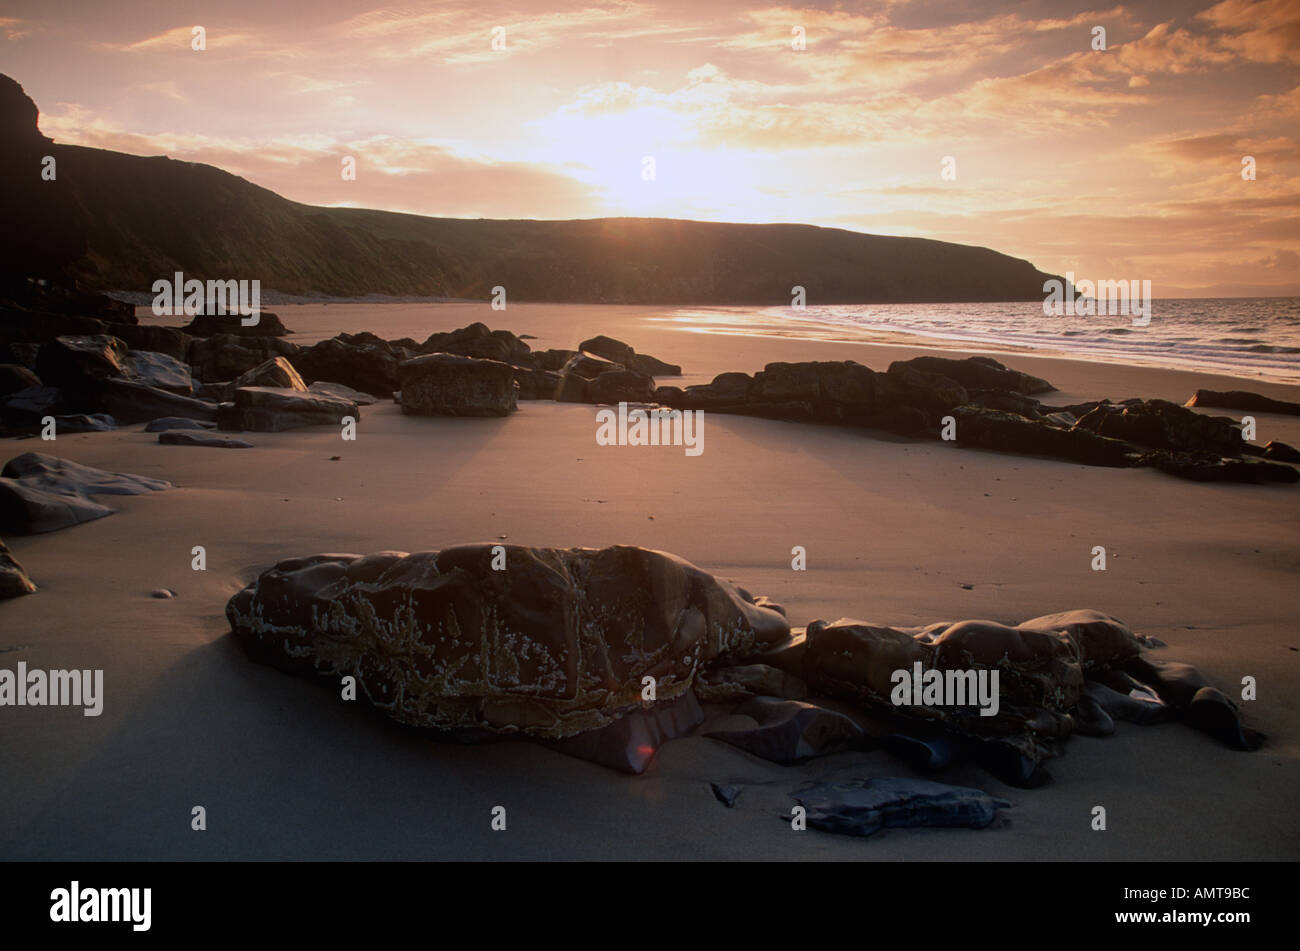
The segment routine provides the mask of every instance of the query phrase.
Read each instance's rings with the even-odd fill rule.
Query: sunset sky
[[[1300,294],[1300,0],[1129,3],[1103,8],[1047,2],[874,2],[795,6],[725,2],[410,2],[387,8],[342,0],[179,2],[5,0],[0,6],[0,70],[18,80],[42,109],[41,131],[61,142],[214,164],[297,201],[461,217],[572,218],[629,215],[749,222],[789,221],[987,246],[1081,278],[1150,279],[1157,296]],[[342,156],[356,156],[356,181],[341,179]],[[1108,50],[1092,50],[1093,26],[1105,26]],[[1257,181],[1241,178],[1245,154],[1257,161]],[[206,51],[190,48],[195,25],[206,29]],[[940,178],[943,157],[955,158],[956,181]],[[804,29],[806,50],[792,50],[793,27]],[[492,49],[493,27],[504,27],[505,50]],[[642,178],[646,156],[654,157],[655,178]]]

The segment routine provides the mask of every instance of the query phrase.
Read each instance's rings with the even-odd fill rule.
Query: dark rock
[[[1191,452],[1210,451],[1220,455],[1239,455],[1244,445],[1240,431],[1231,421],[1204,415],[1163,400],[1128,401],[1121,406],[1102,404],[1079,420],[1075,427],[1146,447]]]
[[[561,374],[559,382],[554,393],[554,400],[561,402],[573,402],[578,403],[591,402],[590,391],[590,381],[576,374]]]
[[[1076,421],[1086,415],[1099,406],[1111,405],[1111,401],[1106,399],[1098,401],[1088,401],[1083,403],[1064,406],[1052,406],[1040,403],[1040,410],[1045,414],[1068,414],[1074,417]]]
[[[539,369],[557,372],[561,370],[570,359],[577,355],[577,351],[558,349],[550,349],[534,353],[535,361]]]
[[[963,745],[954,737],[942,734],[934,735],[889,734],[880,738],[880,747],[920,771],[939,771],[953,764],[967,759]]]
[[[432,334],[419,348],[422,354],[448,353],[528,367],[536,365],[530,347],[511,332],[502,330],[493,331],[479,321],[454,331]]]
[[[105,414],[73,414],[55,416],[56,433],[108,432],[117,428],[117,422],[112,416]]]
[[[666,407],[682,408],[682,404],[685,394],[682,388],[674,386],[657,386],[654,392],[653,398],[656,403]]]
[[[801,701],[808,696],[807,686],[798,677],[775,667],[760,663],[715,668],[704,673],[697,684],[697,694],[706,702],[728,702],[755,696],[764,696]],[[776,611],[784,616],[784,611],[763,599],[759,605]]]
[[[562,739],[606,727],[641,708],[642,677],[654,677],[659,706],[686,694],[705,665],[726,657],[744,655],[789,636],[786,619],[743,599],[734,587],[671,555],[636,548],[548,549],[505,546],[507,571],[492,571],[493,545],[479,544],[414,554],[320,555],[283,561],[231,599],[226,610],[235,638],[256,658],[295,672],[317,674],[336,685],[342,675],[356,676],[360,695],[389,716],[407,725],[446,730],[469,728],[547,739]]]
[[[90,320],[110,327],[131,326],[138,324],[133,304],[114,299],[85,287],[80,281],[46,271],[43,280],[38,281],[30,279],[39,275],[37,270],[28,270],[20,279],[3,286],[4,300],[0,306],[34,316],[44,325],[66,320],[65,326],[85,327]],[[72,195],[63,184],[49,183],[35,190],[44,193],[43,210],[54,217],[65,230],[74,230],[84,223],[72,220],[81,209],[62,208],[74,214],[59,214],[60,194],[66,199]],[[43,335],[43,340],[57,334],[99,333],[103,330],[59,329]],[[7,165],[12,153],[7,150],[0,158],[0,163]],[[29,232],[17,236],[23,241],[29,241],[33,235]],[[0,264],[0,271],[13,261],[9,258]],[[44,156],[34,156],[27,161],[38,161]],[[47,146],[43,154],[51,154]],[[13,144],[7,137],[6,144]]]
[[[654,378],[631,370],[618,370],[601,374],[589,382],[588,394],[592,402],[609,404],[623,402],[648,402],[654,397]]]
[[[534,400],[539,399],[555,399],[560,386],[561,377],[559,373],[547,370],[515,367],[514,378],[518,386],[518,399]]]
[[[67,399],[61,390],[55,387],[35,386],[14,393],[6,398],[0,411],[0,419],[6,427],[28,427],[40,424],[46,416],[56,416],[69,408]]]
[[[1068,411],[1055,411],[1044,414],[1040,412],[1039,417],[1048,423],[1059,428],[1071,429],[1078,423],[1078,418],[1072,413]]]
[[[595,355],[618,364],[625,368],[647,376],[670,375],[681,375],[681,368],[645,354],[639,354],[629,345],[624,342],[602,335],[583,341],[579,346],[580,351]]]
[[[1273,440],[1264,446],[1264,457],[1270,461],[1290,463],[1300,463],[1300,451],[1288,444]]]
[[[115,331],[124,325],[111,324],[93,317],[13,310],[0,303],[0,338],[12,344],[25,342],[40,345],[62,335],[81,336],[103,335]],[[24,365],[35,366],[20,360]]]
[[[1115,731],[1115,724],[1105,708],[1091,696],[1086,689],[1071,713],[1074,732],[1087,736],[1104,737],[1113,735]]]
[[[0,530],[23,535],[54,531],[111,514],[114,510],[91,500],[90,496],[102,494],[136,495],[171,488],[169,482],[130,474],[107,472],[41,453],[26,453],[9,461],[0,473]]]
[[[579,350],[619,364],[626,368],[630,367],[635,356],[635,351],[630,345],[604,335],[600,335],[589,339],[579,344]]]
[[[93,391],[99,382],[123,375],[123,361],[128,348],[119,338],[104,334],[83,336],[60,335],[42,346],[37,358],[36,372],[43,384],[77,392]]]
[[[628,369],[654,377],[661,376],[679,376],[682,372],[681,367],[658,359],[650,355],[638,353],[634,355],[632,362]]]
[[[728,784],[710,783],[711,789],[716,799],[728,808],[734,808],[736,802],[742,790],[741,786],[733,784]]]
[[[165,445],[176,445],[206,447],[239,449],[246,448],[253,448],[253,444],[242,440],[196,431],[179,429],[159,432],[158,443]]]
[[[20,366],[34,372],[37,358],[41,344],[37,342],[17,341],[12,340],[7,342],[0,342],[0,363]]]
[[[1154,659],[1144,654],[1131,660],[1124,668],[1125,672],[1154,688],[1162,700],[1169,704],[1183,721],[1234,749],[1253,750],[1263,744],[1263,735],[1242,725],[1235,704],[1193,665]]]
[[[144,428],[144,431],[150,433],[177,430],[207,430],[215,427],[215,423],[211,421],[203,421],[180,417],[161,417],[149,421]]]
[[[174,357],[158,352],[131,350],[126,353],[123,359],[123,377],[130,380],[163,390],[187,396],[192,395],[193,383],[190,367]]]
[[[1070,713],[1078,704],[1086,672],[1120,664],[1136,656],[1142,646],[1131,631],[1114,618],[1092,611],[1072,611],[1027,620],[1014,628],[984,620],[934,624],[923,628],[897,629],[845,619],[836,622],[814,621],[807,628],[806,646],[801,659],[803,677],[813,691],[859,705],[882,715],[929,726],[940,726],[950,733],[976,740],[997,740],[1035,763],[1056,753],[1071,729]],[[892,700],[894,670],[912,671],[917,663],[925,670],[954,671],[998,670],[999,674],[999,709],[995,715],[983,716],[976,705],[895,705]]]
[[[1084,693],[1113,719],[1145,725],[1163,722],[1170,718],[1170,708],[1153,691],[1139,684],[1132,688],[1125,687],[1123,692],[1097,680],[1089,680],[1084,687]]]
[[[705,736],[718,740],[780,765],[795,765],[816,757],[859,747],[863,741],[863,731],[853,720],[843,714],[813,703],[764,697],[754,697],[735,711],[738,715],[751,717],[758,725],[753,729],[708,732]]]
[[[196,398],[206,402],[221,403],[233,400],[233,395],[236,388],[233,381],[196,383],[193,395]]]
[[[906,406],[898,406],[880,410],[874,415],[873,420],[878,427],[905,436],[918,436],[933,428],[929,415],[916,407]]]
[[[306,387],[307,392],[336,397],[354,402],[358,405],[373,405],[379,402],[379,398],[370,394],[359,391],[340,383],[318,381],[311,384]]]
[[[1291,466],[1272,462],[1224,458],[1213,452],[1172,452],[1168,450],[1155,450],[1141,455],[1140,464],[1154,467],[1165,473],[1193,481],[1204,482],[1226,482],[1259,484],[1272,482],[1293,483],[1300,480],[1300,472]]]
[[[320,381],[338,383],[368,393],[387,393],[398,387],[398,367],[403,358],[388,343],[372,335],[352,337],[348,335],[340,335],[329,340],[322,341],[291,358],[291,362],[308,384]]]
[[[750,390],[755,381],[748,375],[738,372],[719,373],[710,384],[689,386],[683,391],[675,387],[661,387],[656,390],[656,398],[663,403],[665,398],[676,400],[668,404],[681,409],[716,409],[728,407],[742,407],[748,402]],[[676,391],[681,396],[676,396],[672,391]]]
[[[317,425],[339,425],[345,417],[360,418],[357,404],[335,397],[292,390],[263,387],[243,387],[235,390],[233,401],[218,405],[216,418],[218,429],[229,431],[277,432]]]
[[[194,337],[210,337],[221,334],[229,334],[241,336],[283,336],[292,332],[287,329],[275,313],[260,310],[256,324],[245,325],[242,321],[251,319],[251,315],[245,316],[234,313],[224,314],[201,314],[194,316],[191,323],[182,328],[183,332]]]
[[[1217,391],[1198,389],[1185,405],[1189,407],[1195,406],[1255,412],[1265,412],[1292,415],[1300,415],[1300,403],[1277,400],[1247,391]]]
[[[969,401],[969,395],[961,384],[946,376],[920,371],[907,364],[895,362],[886,374],[875,376],[875,400],[877,405],[883,408],[902,405],[918,408],[934,415],[947,413]]]
[[[971,403],[991,409],[1009,412],[1034,420],[1043,418],[1039,400],[1011,391],[981,390],[969,390],[968,393]],[[1067,428],[1072,426],[1075,420],[1071,415]],[[1059,425],[1063,419],[1051,420]]]
[[[307,392],[308,388],[299,374],[285,357],[277,356],[249,370],[232,382],[232,387],[236,390],[243,387],[265,387],[294,390],[300,392]]]
[[[838,362],[820,362],[816,364],[820,387],[821,399],[845,408],[850,418],[867,414],[876,404],[876,373],[854,361]]]
[[[1089,465],[1123,467],[1136,465],[1138,453],[1134,447],[1123,441],[1098,435],[1083,428],[1062,429],[1041,421],[1030,420],[1015,414],[972,406],[961,406],[952,411],[956,424],[956,441],[962,445],[1011,452],[1057,457]]]
[[[877,376],[868,369],[852,361],[833,362],[773,363],[752,377],[739,371],[719,374],[710,384],[685,387],[658,387],[652,398],[661,404],[683,409],[700,409],[778,419],[864,424],[874,419]]]
[[[661,746],[668,741],[691,733],[704,721],[704,714],[693,692],[688,690],[675,699],[655,704],[648,709],[634,709],[606,726],[552,742],[552,747],[558,751],[626,773],[639,774],[645,770]]]
[[[128,425],[139,423],[166,416],[177,416],[209,421],[216,420],[216,405],[125,379],[107,380],[101,385],[98,398],[99,405],[118,420],[119,424]]]
[[[118,337],[132,350],[162,353],[182,362],[189,362],[190,336],[177,328],[152,325],[114,325],[113,334]]]
[[[560,374],[560,381],[555,392],[555,400],[565,402],[593,402],[591,382],[601,375],[613,373],[626,373],[619,364],[586,354],[580,353],[573,356],[564,366]],[[653,393],[653,385],[650,392]]]
[[[0,397],[7,397],[20,391],[33,387],[38,387],[42,385],[40,378],[33,372],[24,366],[13,364],[0,364]]]
[[[908,367],[927,374],[941,375],[958,383],[967,389],[1012,392],[1019,394],[1034,394],[1054,391],[1055,387],[1046,381],[1008,368],[992,358],[979,356],[962,359],[956,359],[928,356],[923,356],[904,361],[895,362],[890,368],[891,374],[895,367]]]
[[[819,784],[795,793],[794,799],[807,809],[807,825],[827,832],[868,837],[885,827],[987,828],[997,817],[998,810],[1011,807],[1010,802],[989,795],[978,789],[943,784],[927,780],[880,777],[871,779],[857,779]]]
[[[36,588],[19,562],[13,557],[5,543],[0,538],[0,600],[16,597],[35,592]]]
[[[761,374],[756,374],[752,386],[752,401],[794,401],[819,399],[821,395],[821,382],[818,364],[810,362],[796,363],[777,362],[767,364]]]
[[[580,353],[574,355],[564,366],[561,371],[562,375],[575,375],[587,380],[591,380],[602,374],[619,371],[623,369],[619,364],[597,357]]]
[[[190,342],[188,362],[192,365],[196,377],[204,383],[230,381],[276,356],[287,356],[300,373],[305,373],[297,361],[301,348],[289,342],[273,336],[244,336],[221,332],[208,338],[195,338]]]
[[[496,360],[479,359],[447,353],[435,353],[402,362],[398,370],[398,383],[402,394],[401,407],[404,415],[463,416],[503,416],[516,409],[516,389],[513,366]]]

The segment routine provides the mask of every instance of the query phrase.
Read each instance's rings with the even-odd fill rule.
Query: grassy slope
[[[60,181],[80,207],[79,222],[45,220],[40,226],[84,228],[89,252],[76,266],[77,275],[99,288],[147,291],[154,280],[181,269],[187,277],[261,279],[264,288],[290,293],[352,296],[370,293],[484,298],[499,283],[513,300],[651,303],[789,303],[792,285],[805,286],[810,303],[848,302],[1041,299],[1044,275],[1027,262],[989,250],[923,239],[882,237],[803,225],[750,225],[628,218],[561,221],[445,219],[359,209],[329,209],[299,204],[211,166],[71,146],[54,146]]]

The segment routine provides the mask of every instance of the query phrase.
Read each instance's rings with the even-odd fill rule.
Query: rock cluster
[[[1259,448],[1244,440],[1238,421],[1201,414],[1168,401],[1132,399],[1115,404],[1105,400],[1067,407],[1045,407],[1034,395],[1052,390],[1048,382],[1010,369],[988,357],[960,359],[923,357],[893,363],[883,374],[854,362],[771,363],[754,375],[737,372],[720,373],[711,383],[687,387],[659,386],[652,399],[668,407],[799,421],[823,422],[888,430],[908,435],[942,438],[946,426],[958,446],[1045,456],[1101,467],[1147,466],[1196,481],[1300,482],[1300,473],[1286,463],[1300,459],[1300,453],[1282,442]],[[580,373],[589,377],[583,399],[610,371],[584,364]]]
[[[816,621],[792,631],[780,608],[669,554],[624,546],[603,549],[553,549],[479,544],[421,553],[382,552],[368,556],[324,554],[281,561],[230,600],[226,612],[234,636],[255,659],[332,682],[355,676],[360,695],[397,721],[459,739],[514,734],[558,744],[558,749],[638,773],[661,742],[694,730],[703,720],[697,700],[744,703],[734,712],[754,725],[714,731],[709,736],[776,763],[790,764],[837,751],[879,745],[929,769],[968,759],[1021,786],[1042,781],[1041,765],[1074,731],[1106,736],[1119,718],[1147,724],[1174,715],[1240,749],[1254,748],[1260,737],[1242,726],[1233,703],[1192,667],[1150,659],[1153,644],[1108,615],[1082,610],[1035,618],[1014,627],[978,620],[899,629],[854,620]],[[951,698],[918,706],[898,705],[895,672],[916,667],[939,672],[997,672],[998,704],[985,709]]]

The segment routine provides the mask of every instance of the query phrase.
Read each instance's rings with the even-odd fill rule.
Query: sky
[[[341,0],[114,0],[0,0],[0,71],[18,80],[41,109],[40,129],[55,141],[214,164],[296,201],[468,218],[585,218],[628,215],[743,222],[793,222],[986,246],[1081,279],[1151,280],[1155,296],[1300,295],[1300,0],[1156,0],[1104,7],[1033,0],[1018,2],[903,0],[787,6],[762,3],[453,0],[381,6]],[[1242,177],[1244,156],[1254,157],[1254,181]]]

